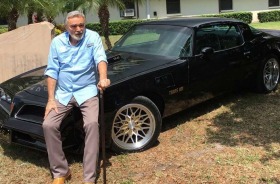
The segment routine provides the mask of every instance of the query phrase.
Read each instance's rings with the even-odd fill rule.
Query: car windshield
[[[137,25],[131,29],[119,40],[111,50],[114,51],[119,51],[146,54],[156,55],[178,57],[185,57],[191,55],[191,46],[192,30],[186,27],[165,25]]]

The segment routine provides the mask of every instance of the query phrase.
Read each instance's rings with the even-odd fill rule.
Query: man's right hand
[[[50,111],[55,110],[56,113],[58,113],[58,109],[56,103],[56,101],[54,100],[49,100],[46,106],[44,118],[45,119],[50,112]]]

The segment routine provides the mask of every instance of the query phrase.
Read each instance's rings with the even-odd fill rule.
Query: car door
[[[189,62],[189,91],[191,96],[197,97],[201,98],[201,96],[205,95],[211,98],[212,97],[217,95],[226,90],[231,90],[236,84],[238,80],[239,76],[238,76],[240,68],[245,58],[242,48],[243,41],[242,37],[238,28],[235,24],[231,23],[223,23],[217,24],[206,25],[200,27],[195,31],[194,44],[194,55],[195,59]]]

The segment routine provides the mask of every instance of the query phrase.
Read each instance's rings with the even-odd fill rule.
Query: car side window
[[[211,25],[210,26],[206,26],[201,28],[196,32],[195,41],[195,54],[200,54],[201,50],[206,47],[210,47],[214,49],[214,51],[220,50],[221,49],[220,44],[219,38],[215,32],[215,27]]]
[[[236,25],[221,25],[219,31],[219,36],[221,44],[221,48],[224,49],[228,49],[236,47],[242,45],[243,42],[242,37],[238,28]]]
[[[255,34],[256,34],[260,31],[258,31],[252,28],[247,25],[243,24],[240,24],[239,26],[243,36],[245,42],[247,42],[251,41],[255,38]]]
[[[200,54],[201,50],[206,47],[210,47],[214,49],[214,51],[218,51],[232,48],[238,46],[242,44],[242,38],[240,34],[239,29],[234,25],[225,24],[222,24],[218,25],[212,25],[206,26],[201,28],[196,32],[195,51],[196,54]]]

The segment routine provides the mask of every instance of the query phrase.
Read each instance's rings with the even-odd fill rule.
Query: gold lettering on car
[[[184,89],[183,85],[182,87],[176,88],[169,91],[169,95],[173,95],[177,93],[182,92]]]

